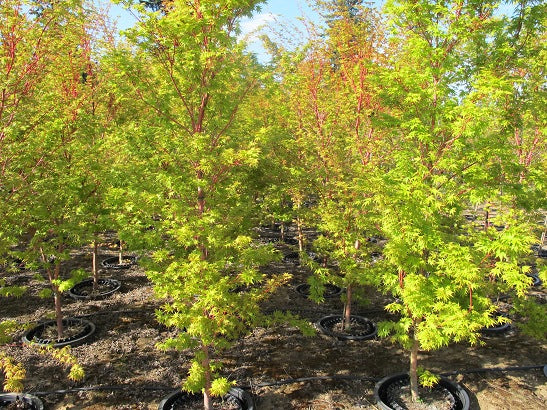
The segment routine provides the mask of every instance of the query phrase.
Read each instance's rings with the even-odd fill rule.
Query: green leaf
[[[235,381],[229,381],[225,378],[217,378],[212,382],[211,387],[211,394],[214,396],[223,396],[227,393],[229,389],[235,385]]]

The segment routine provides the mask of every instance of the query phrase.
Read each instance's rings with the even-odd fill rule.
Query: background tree
[[[80,133],[85,140],[84,155],[80,157],[78,167],[83,171],[80,176],[82,185],[87,186],[78,209],[79,217],[79,227],[82,242],[89,243],[91,248],[91,271],[95,291],[98,285],[99,274],[98,263],[98,246],[101,233],[107,230],[115,230],[116,226],[114,222],[116,212],[108,201],[108,193],[119,178],[128,178],[114,173],[113,158],[117,158],[116,145],[110,138],[122,121],[124,113],[120,101],[121,97],[115,95],[115,67],[110,66],[110,61],[107,57],[117,46],[114,34],[114,27],[106,15],[98,9],[87,18],[93,25],[88,24],[82,46],[88,50],[84,57],[86,63],[81,75],[81,81],[87,91],[87,96],[80,109],[79,116]]]
[[[546,148],[545,127],[547,120],[545,110],[545,88],[546,32],[545,25],[547,9],[540,1],[520,1],[512,3],[514,7],[513,15],[504,17],[502,22],[503,26],[495,41],[497,53],[490,56],[489,65],[493,77],[499,80],[497,86],[503,90],[499,103],[502,108],[499,112],[500,133],[513,145],[515,153],[508,162],[513,162],[515,169],[514,176],[519,178],[507,183],[510,187],[513,183],[524,187],[525,192],[519,192],[517,198],[520,207],[527,209],[530,213],[545,208],[545,197],[542,193],[545,189],[544,169]],[[542,220],[541,216],[536,214],[532,217]]]
[[[0,4],[0,59],[1,63],[0,138],[1,164],[2,172],[0,182],[4,217],[0,227],[0,254],[3,260],[19,260],[20,266],[30,269],[44,266],[54,296],[59,338],[63,333],[61,305],[59,292],[66,286],[61,275],[61,260],[68,255],[63,245],[79,243],[75,238],[80,237],[81,205],[88,196],[87,173],[90,169],[81,162],[90,143],[79,119],[83,111],[90,110],[86,103],[91,101],[91,88],[85,80],[90,71],[92,35],[87,24],[91,9],[85,12],[83,4],[79,1],[57,3],[13,0]],[[83,370],[66,348],[58,350],[36,347],[38,351],[70,366],[69,378],[75,380],[83,378]],[[1,355],[1,367],[6,377],[4,388],[13,391],[21,391],[24,371],[12,363],[7,356]],[[2,322],[0,343],[4,343],[14,329],[10,322]],[[6,286],[2,283],[1,296],[19,296],[22,289]]]
[[[318,262],[308,261],[315,273],[309,280],[312,287],[312,295],[321,298],[324,283],[334,281],[347,289],[344,313],[344,327],[349,326],[351,300],[355,285],[370,283],[371,249],[366,239],[377,232],[374,209],[371,205],[374,188],[369,181],[383,159],[381,155],[382,131],[375,118],[383,109],[373,82],[373,75],[383,58],[380,51],[384,43],[383,30],[379,15],[372,10],[355,4],[343,7],[337,2],[321,2],[321,13],[330,16],[327,30],[295,54],[294,72],[288,72],[284,81],[295,144],[300,154],[293,159],[309,181],[307,189],[316,197],[313,212],[313,222],[321,234],[314,244],[315,250],[324,257]],[[334,274],[325,264],[330,258],[338,263],[340,276]]]
[[[4,1],[0,6],[0,46],[1,70],[0,130],[1,170],[0,189],[2,213],[7,216],[2,219],[0,242],[0,254],[4,259],[21,236],[23,229],[19,221],[24,208],[19,201],[18,194],[27,177],[18,167],[26,145],[36,127],[39,127],[42,115],[40,111],[43,98],[37,91],[46,80],[48,73],[46,66],[53,52],[50,40],[47,35],[49,30],[55,23],[57,16],[53,14],[45,14],[33,19],[27,12],[27,2],[20,0]],[[31,158],[36,160],[27,167],[31,170],[40,166],[40,158]]]
[[[541,107],[545,105],[545,41],[545,21],[547,8],[539,2],[532,1],[512,2],[512,14],[502,18],[494,40],[495,47],[488,53],[484,70],[479,83],[483,88],[476,91],[490,96],[489,104],[484,106],[492,108],[488,113],[492,123],[497,125],[491,131],[505,148],[505,155],[495,154],[498,164],[495,171],[499,187],[498,195],[488,200],[494,206],[504,205],[500,198],[510,198],[512,208],[518,208],[522,214],[522,218],[532,225],[536,246],[539,241],[539,250],[544,243],[545,227],[545,181],[544,171],[546,162],[545,129],[546,120],[544,111]],[[527,320],[516,324],[525,332],[535,337],[545,338],[546,308],[531,298],[517,298],[513,303],[515,311]],[[533,272],[546,279],[545,264],[542,259],[535,259],[535,255],[529,255],[524,263],[533,266]],[[496,222],[498,227],[504,222]]]
[[[13,7],[11,14],[27,22],[13,21],[9,38],[15,42],[10,47],[12,57],[5,72],[7,83],[4,89],[7,123],[3,131],[6,144],[4,170],[9,188],[6,190],[10,204],[8,219],[12,228],[23,240],[20,247],[15,249],[30,267],[43,267],[54,297],[58,336],[63,335],[61,300],[60,293],[72,285],[77,278],[67,281],[62,272],[62,261],[67,259],[70,248],[82,243],[83,236],[84,204],[93,193],[94,187],[89,178],[91,171],[89,158],[94,138],[94,128],[89,120],[94,109],[91,63],[92,58],[93,34],[88,24],[94,11],[77,0],[59,4],[29,2],[24,13],[21,4]],[[27,85],[25,78],[25,70],[30,72]],[[27,60],[38,66],[25,64]],[[14,29],[25,28],[15,33]]]

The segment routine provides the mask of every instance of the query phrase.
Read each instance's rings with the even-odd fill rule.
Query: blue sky
[[[256,53],[261,61],[268,60],[262,48],[258,39],[258,35],[262,32],[272,35],[277,42],[281,38],[283,45],[290,48],[292,44],[297,44],[302,41],[307,37],[306,28],[299,17],[304,17],[313,21],[319,21],[319,17],[315,11],[309,6],[307,0],[268,0],[261,5],[261,10],[252,17],[242,20],[241,25],[242,30],[249,44],[249,51]],[[134,23],[134,19],[122,6],[111,5],[111,16],[118,19],[118,28],[123,29],[129,27]],[[498,13],[511,13],[511,7],[503,4]],[[385,0],[369,0],[368,2],[381,6]],[[99,0],[97,1],[108,2],[108,0]],[[277,30],[280,28],[284,28],[284,30]]]
[[[250,51],[256,53],[262,61],[267,59],[255,35],[251,34],[257,31],[261,27],[267,27],[262,29],[267,33],[281,34],[285,36],[282,41],[284,46],[290,47],[290,43],[297,44],[307,38],[306,28],[302,22],[302,17],[317,22],[321,21],[319,15],[311,8],[306,0],[269,0],[261,5],[261,10],[250,19],[246,19],[242,21],[242,29],[244,33],[250,33],[248,38]],[[368,3],[373,3],[379,5],[383,4],[385,0],[368,0]],[[276,28],[283,27],[286,29],[283,33],[279,33]],[[286,37],[290,34],[290,38]]]
[[[312,12],[305,1],[301,0],[269,0],[261,6],[261,10],[256,16],[272,14],[278,16],[288,19],[293,19],[305,13],[311,14]]]
[[[262,5],[260,11],[254,14],[252,18],[246,18],[241,23],[242,32],[248,37],[246,39],[249,43],[248,50],[256,54],[261,62],[268,59],[262,48],[257,36],[262,32],[270,34],[277,32],[278,35],[282,35],[278,29],[282,27],[286,29],[290,26],[291,39],[286,39],[286,42],[292,41],[297,43],[305,39],[305,28],[300,18],[303,17],[314,20],[318,19],[316,12],[310,8],[305,0],[269,0]]]
[[[246,32],[250,32],[265,24],[281,25],[286,24],[290,24],[301,27],[298,17],[304,16],[313,19],[317,19],[317,15],[309,6],[307,0],[268,0],[261,5],[261,11],[256,14],[251,20],[247,19],[243,21],[243,28]],[[118,18],[118,24],[121,29],[126,28],[132,24],[134,20],[128,12],[124,10],[121,6],[111,5],[111,15]],[[499,13],[510,13],[512,7],[506,4],[500,7]],[[367,2],[379,5],[383,4],[385,0],[368,0]],[[108,0],[97,0],[104,3],[108,3]]]
[[[258,54],[261,60],[266,59],[257,37],[261,30],[267,30],[263,27],[269,26],[275,31],[276,27],[285,27],[290,26],[292,29],[293,41],[297,42],[303,40],[305,29],[299,18],[303,16],[317,21],[318,17],[316,13],[309,6],[306,0],[269,0],[261,5],[261,10],[252,17],[242,20],[241,25],[243,35],[247,35],[247,40],[250,43],[249,50]],[[126,10],[121,6],[111,5],[110,15],[117,20],[119,29],[124,29],[130,27],[135,21],[134,17]],[[303,32],[298,33],[299,29]]]
[[[296,22],[298,16],[306,15],[310,16],[314,15],[313,11],[307,5],[305,0],[269,0],[261,6],[261,10],[258,14],[257,12],[253,22],[248,22],[246,25],[252,29],[271,21],[275,18],[291,22]],[[118,22],[121,29],[126,28],[132,24],[133,24],[134,20],[129,13],[120,6],[112,5],[111,8],[111,15],[118,18]]]

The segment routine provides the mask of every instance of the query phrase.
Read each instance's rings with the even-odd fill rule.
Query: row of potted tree
[[[388,309],[401,317],[397,323],[380,323],[377,332],[402,344],[410,352],[410,379],[414,400],[418,394],[417,352],[464,339],[476,344],[482,328],[495,323],[493,297],[499,286],[523,299],[531,282],[522,259],[533,243],[533,212],[545,207],[544,184],[545,141],[541,127],[545,114],[540,107],[544,9],[520,2],[512,18],[495,15],[495,2],[388,2],[382,13],[357,1],[316,1],[326,25],[310,29],[310,42],[292,51],[266,38],[272,56],[270,64],[259,64],[237,37],[239,20],[257,11],[261,0],[159,2],[117,1],[133,8],[138,20],[119,40],[108,29],[96,34],[96,27],[109,27],[103,15],[78,0],[57,4],[11,0],[2,3],[2,27],[7,27],[2,52],[9,67],[2,74],[9,97],[1,100],[2,197],[1,254],[15,256],[44,270],[54,296],[59,338],[64,332],[59,293],[74,286],[82,277],[67,279],[60,270],[69,250],[85,242],[97,244],[97,233],[110,226],[134,249],[146,250],[149,257],[142,260],[158,297],[167,300],[157,320],[180,329],[180,335],[163,343],[164,348],[194,349],[196,355],[183,388],[204,393],[204,408],[211,408],[211,395],[223,395],[233,383],[215,375],[218,367],[212,356],[257,324],[291,319],[278,316],[267,318],[260,311],[258,303],[287,281],[289,276],[266,277],[257,268],[278,257],[271,245],[255,243],[252,228],[272,219],[295,221],[300,254],[305,257],[303,226],[314,226],[321,234],[313,243],[320,262],[308,261],[315,274],[310,280],[312,295],[321,296],[323,286],[331,282],[347,290],[341,328],[351,326],[352,289],[368,283],[397,297]],[[465,223],[464,210],[477,204],[498,210],[494,220],[479,231]],[[386,239],[379,259],[373,238]],[[328,265],[336,260],[337,275]]]

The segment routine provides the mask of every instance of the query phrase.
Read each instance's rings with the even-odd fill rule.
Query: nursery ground
[[[156,323],[154,313],[161,303],[153,298],[152,288],[141,267],[136,265],[127,270],[101,270],[102,277],[110,277],[122,281],[122,289],[107,299],[95,301],[78,301],[64,298],[64,315],[84,317],[96,325],[97,330],[91,343],[73,348],[73,353],[86,370],[85,378],[77,383],[67,380],[67,370],[46,356],[39,355],[32,349],[17,342],[2,348],[27,368],[26,391],[38,395],[44,402],[47,409],[156,409],[163,396],[179,387],[189,365],[190,351],[158,351],[154,345],[177,332]],[[224,375],[252,392],[258,410],[321,409],[374,409],[373,390],[375,381],[387,375],[406,371],[408,366],[404,351],[386,340],[339,341],[323,335],[304,337],[298,329],[290,327],[258,328],[234,344],[222,357]],[[547,402],[547,380],[542,367],[547,362],[546,343],[525,336],[514,326],[502,336],[485,337],[483,346],[454,345],[434,352],[422,352],[419,357],[422,365],[436,373],[448,373],[452,379],[460,382],[470,394],[473,409],[493,410],[506,409],[544,409]],[[293,287],[305,281],[309,272],[290,259],[264,267],[264,273],[290,272],[293,276],[291,283],[279,289],[263,307],[265,311],[289,310],[312,322],[326,315],[341,312],[342,306],[338,298],[317,305],[296,292]],[[0,271],[8,283],[28,286],[28,292],[23,298],[2,298],[1,319],[13,319],[21,323],[32,323],[51,317],[53,303],[35,295],[48,284],[34,279],[35,272],[25,271],[13,276]],[[377,321],[389,318],[383,308],[390,300],[369,290],[368,305],[355,307],[354,313]],[[88,248],[73,252],[71,266],[90,267]],[[534,288],[532,295],[545,304],[546,294],[542,288]],[[113,255],[115,251],[106,244],[101,248],[101,258]],[[480,369],[518,368],[510,371],[480,371]]]

